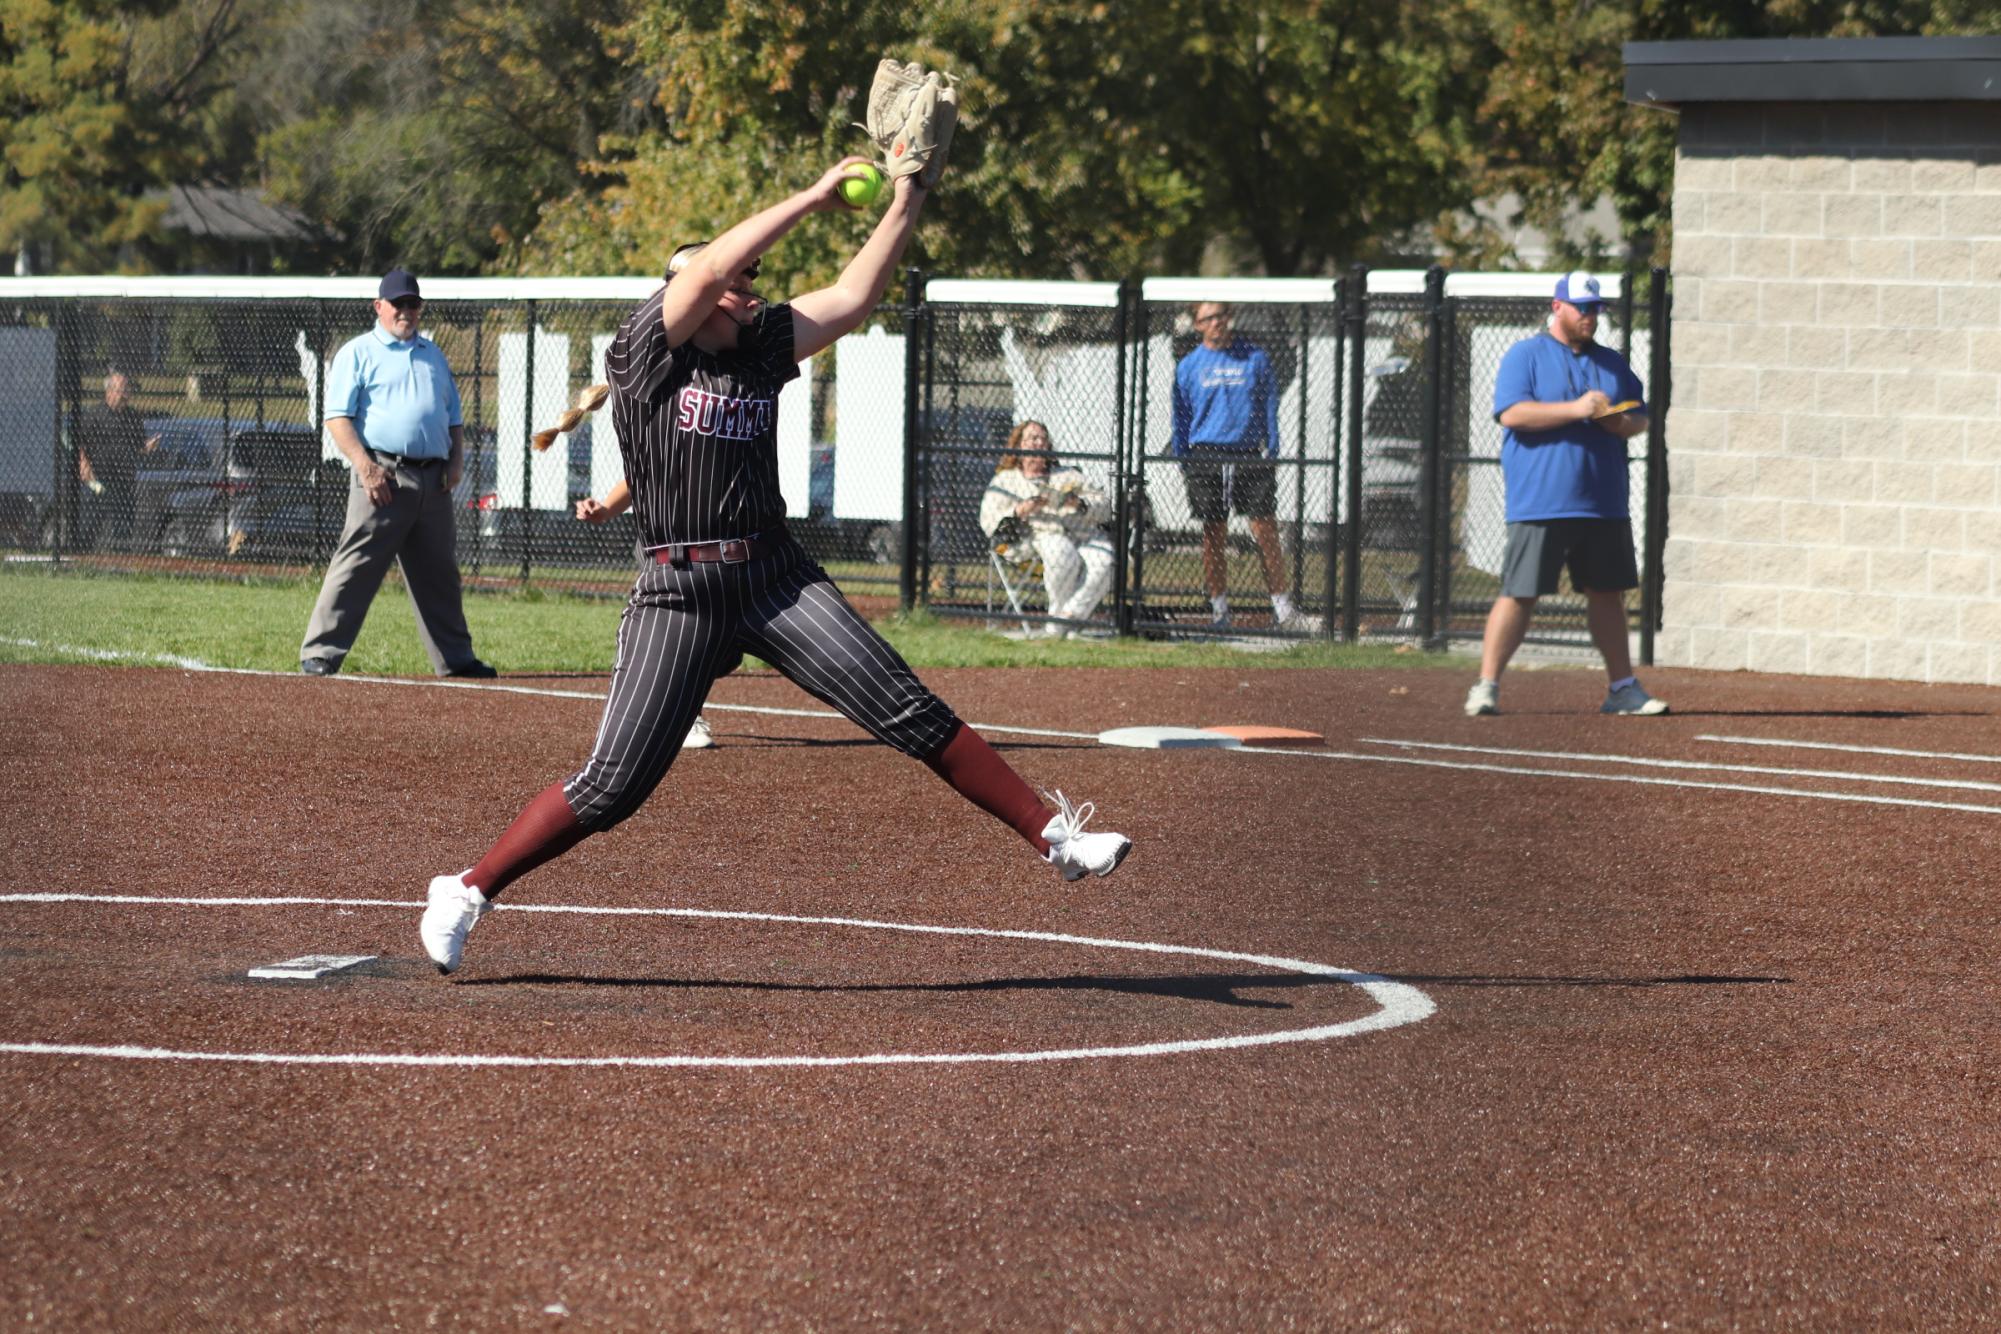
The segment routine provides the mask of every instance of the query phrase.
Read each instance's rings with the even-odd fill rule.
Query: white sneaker
[[[1482,680],[1477,682],[1469,689],[1464,705],[1464,711],[1468,717],[1499,715],[1498,698],[1498,683]]]
[[[694,750],[712,748],[715,744],[711,728],[704,718],[699,715],[682,743],[682,750]]]
[[[1060,792],[1051,794],[1059,809],[1041,833],[1050,846],[1045,859],[1060,871],[1065,881],[1075,881],[1088,874],[1105,877],[1118,867],[1131,850],[1131,839],[1119,834],[1108,832],[1086,833],[1083,828],[1096,809],[1089,801],[1075,808]]]
[[[1635,680],[1615,691],[1609,691],[1600,709],[1601,714],[1632,716],[1657,716],[1669,713],[1669,705],[1664,701],[1652,696]]]
[[[1324,619],[1319,615],[1296,611],[1282,618],[1274,618],[1277,628],[1293,633],[1318,634],[1324,630]]]
[[[491,904],[480,891],[465,884],[461,874],[436,876],[430,883],[427,906],[420,922],[420,936],[425,952],[443,974],[453,973],[460,965],[465,939],[478,920],[491,910]]]

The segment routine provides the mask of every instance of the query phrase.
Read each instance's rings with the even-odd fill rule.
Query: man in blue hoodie
[[[1232,624],[1227,593],[1227,522],[1232,511],[1246,519],[1260,548],[1275,626],[1305,633],[1319,629],[1316,619],[1298,613],[1289,590],[1282,547],[1275,518],[1279,390],[1269,357],[1257,345],[1233,335],[1231,307],[1221,303],[1203,302],[1194,307],[1193,322],[1202,341],[1181,360],[1175,374],[1171,447],[1183,470],[1190,507],[1202,524],[1203,576],[1213,613],[1212,628],[1224,629]]]

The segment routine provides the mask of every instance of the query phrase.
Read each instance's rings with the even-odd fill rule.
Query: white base
[[[1099,734],[1097,740],[1104,745],[1149,749],[1215,748],[1228,749],[1241,748],[1241,741],[1237,738],[1197,728],[1173,726],[1136,726],[1108,730]]]
[[[249,970],[248,977],[260,979],[312,980],[349,969],[372,961],[378,956],[353,956],[309,955]]]

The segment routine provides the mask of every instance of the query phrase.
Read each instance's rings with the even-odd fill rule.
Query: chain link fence
[[[1492,388],[1501,355],[1545,326],[1554,277],[1357,271],[1342,280],[1148,279],[1137,291],[1100,284],[933,283],[920,317],[926,324],[921,433],[914,455],[923,483],[925,601],[940,614],[978,616],[997,629],[1136,633],[1155,637],[1400,638],[1431,645],[1480,635],[1496,589],[1506,531]],[[1115,581],[1087,621],[1059,615],[1047,540],[974,523],[1014,425],[1046,424],[1058,466],[1076,466],[1108,500],[1097,543],[1115,554]],[[1650,386],[1656,432],[1631,442],[1633,520],[1643,566],[1643,650],[1658,619],[1666,360],[1649,335],[1665,308],[1635,302],[1632,282],[1607,281],[1614,308],[1600,336],[1623,350]],[[1567,589],[1541,605],[1530,637],[1541,643],[1589,643],[1582,599]],[[1196,354],[1218,316],[1227,324],[1210,343],[1235,349],[1229,359]],[[1223,407],[1221,426],[1201,419],[1206,403]],[[1652,279],[1664,304],[1665,273]]]
[[[1116,574],[1124,565],[1127,490],[1125,301],[1113,284],[933,281],[925,302],[918,493],[920,579],[929,607],[942,614],[982,617],[989,626],[1023,634],[1111,634],[1118,628],[1127,585]]]
[[[316,577],[341,535],[352,472],[319,422],[329,359],[372,324],[373,279],[257,283],[238,280],[29,280],[0,289],[0,549],[10,561],[166,577],[295,579]],[[621,321],[658,283],[646,280],[545,281],[430,280],[421,331],[443,351],[461,396],[465,443],[462,475],[455,491],[458,553],[468,586],[622,596],[631,586],[636,529],[629,513],[595,525],[574,519],[576,500],[603,496],[624,472],[609,412],[599,413],[540,453],[530,443],[534,431],[553,424],[583,386],[604,381],[604,353]],[[801,543],[850,582],[892,596],[898,555],[890,529],[902,512],[898,496],[880,504],[871,472],[900,472],[901,433],[872,437],[837,464],[837,422],[878,423],[901,411],[903,368],[870,356],[886,325],[900,332],[906,313],[888,309],[843,348],[802,367],[802,382],[780,399],[781,476]],[[833,500],[841,473],[855,503],[840,515]]]
[[[1144,499],[1135,571],[1135,627],[1141,634],[1234,635],[1250,630],[1303,638],[1323,633],[1334,598],[1341,507],[1339,440],[1343,330],[1330,281],[1154,279],[1142,286],[1134,466]],[[1290,621],[1280,616],[1285,600],[1293,606]]]
[[[913,271],[901,299],[809,364],[779,402],[779,470],[794,535],[864,605],[916,604],[1018,634],[1403,638],[1428,644],[1480,635],[1506,541],[1492,383],[1506,347],[1544,327],[1553,277],[1354,271],[1342,280],[1148,279],[1143,285],[930,281]],[[0,286],[0,551],[9,562],[187,578],[315,578],[339,538],[351,474],[319,424],[329,358],[372,324],[373,280],[84,280],[17,280]],[[608,411],[539,453],[529,441],[604,373],[604,353],[618,325],[657,285],[647,279],[432,280],[422,326],[451,364],[464,409],[466,459],[456,494],[460,561],[469,586],[622,597],[632,583],[635,531],[630,515],[591,525],[572,517],[576,500],[606,494],[623,469]],[[1656,270],[1644,303],[1630,281],[1605,284],[1614,309],[1598,336],[1625,352],[1648,385],[1655,429],[1631,443],[1634,525],[1643,565],[1643,655],[1659,615],[1659,548],[1665,537],[1664,455],[1666,274]],[[1564,593],[1538,608],[1536,639],[1587,643],[1581,599]],[[1236,360],[1212,356],[1197,316],[1226,318]],[[1011,452],[1010,436],[1032,421],[1047,435]]]

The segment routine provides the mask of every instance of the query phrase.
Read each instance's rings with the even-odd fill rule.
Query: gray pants
[[[344,533],[333,554],[301,648],[301,660],[322,659],[337,667],[353,647],[368,609],[392,561],[399,563],[412,602],[423,646],[437,674],[444,675],[476,661],[464,615],[457,562],[453,503],[445,463],[390,466],[381,459],[394,489],[388,505],[375,506],[357,479],[351,482]]]

